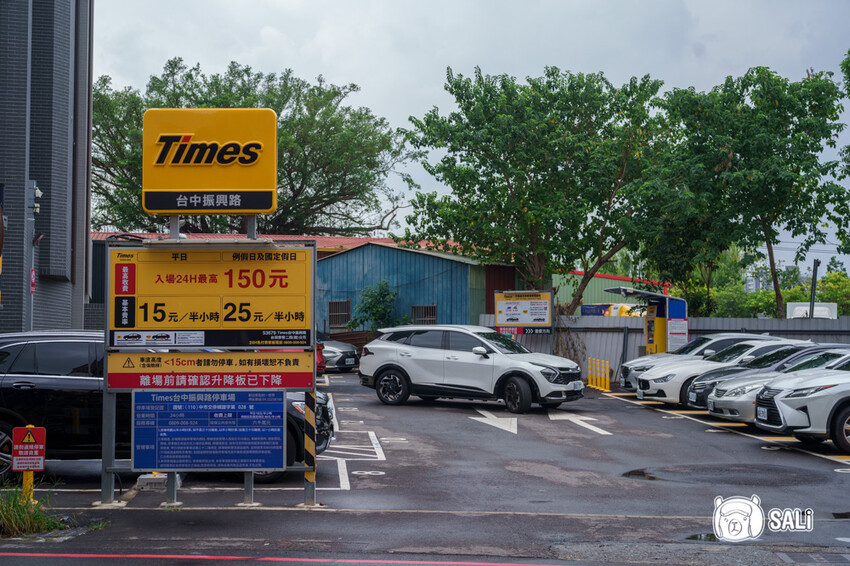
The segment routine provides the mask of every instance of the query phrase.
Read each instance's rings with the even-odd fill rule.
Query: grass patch
[[[65,526],[61,521],[50,515],[45,511],[41,502],[32,503],[24,497],[21,488],[16,488],[0,494],[0,536],[13,537],[40,533],[65,528]]]

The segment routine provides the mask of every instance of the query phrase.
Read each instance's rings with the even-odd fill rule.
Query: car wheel
[[[383,372],[377,377],[375,389],[378,397],[382,403],[389,405],[400,405],[405,403],[409,397],[409,384],[406,376],[401,372],[395,369],[391,369]]]
[[[679,404],[685,407],[689,406],[688,405],[688,392],[691,385],[697,377],[695,376],[685,381],[680,391],[679,400]]]
[[[6,422],[0,420],[0,483],[13,475],[12,468],[12,432],[13,426]]]
[[[825,441],[827,438],[805,435],[795,435],[796,439],[803,444],[811,446],[819,444]]]
[[[562,401],[553,401],[551,402],[540,402],[540,406],[547,409],[554,409],[562,405]]]
[[[531,389],[527,381],[518,377],[510,377],[506,383],[504,393],[504,402],[509,412],[516,413],[526,413],[529,409],[531,405]]]
[[[834,418],[831,429],[831,438],[836,446],[845,453],[850,454],[850,406],[846,406],[838,412]]]

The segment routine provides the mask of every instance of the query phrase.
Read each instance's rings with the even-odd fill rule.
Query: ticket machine
[[[674,351],[688,342],[688,326],[687,303],[684,299],[662,294],[625,287],[606,288],[605,291],[618,294],[623,297],[639,299],[646,302],[645,328],[646,348],[646,354],[663,353]]]

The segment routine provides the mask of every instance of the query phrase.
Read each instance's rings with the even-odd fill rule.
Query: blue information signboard
[[[284,391],[260,391],[208,392],[194,391],[133,392],[133,470],[140,471],[226,471],[279,470],[285,469],[286,403]]]

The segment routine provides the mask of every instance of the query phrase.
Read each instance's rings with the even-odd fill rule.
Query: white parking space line
[[[731,428],[736,425],[732,423],[708,423],[701,419],[685,414],[681,414],[682,411],[667,410],[656,407],[647,407],[657,412],[671,415],[675,415],[705,425],[707,424],[732,433],[763,442],[767,442],[777,446],[783,445],[784,442],[783,437],[768,437],[749,433]],[[785,448],[810,455],[833,462],[844,463],[843,456],[821,454],[795,446],[787,446],[786,444]],[[634,401],[623,396],[619,396],[603,393],[603,395],[609,396],[634,405],[641,405],[645,403],[639,401]]]

